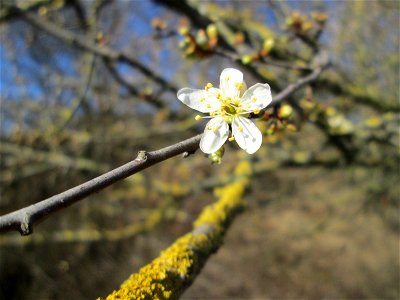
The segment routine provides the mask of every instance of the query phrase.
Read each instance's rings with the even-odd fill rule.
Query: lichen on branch
[[[249,178],[252,172],[250,163],[247,161],[241,161],[237,166],[235,170],[235,180],[223,187],[215,191],[218,197],[218,201],[204,208],[202,212],[193,225],[193,230],[175,241],[170,247],[161,252],[160,256],[147,265],[141,268],[138,273],[132,274],[121,286],[119,290],[116,290],[106,297],[107,300],[119,299],[176,299],[190,286],[202,268],[209,257],[218,249],[222,242],[225,234],[234,218],[244,207],[243,196],[246,188],[249,182]]]

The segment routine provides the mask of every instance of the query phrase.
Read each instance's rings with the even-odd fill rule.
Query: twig
[[[299,89],[305,85],[310,83],[316,80],[327,65],[317,67],[313,72],[306,76],[297,80],[297,82],[289,85],[282,91],[273,98],[273,104],[279,102],[280,102]]]
[[[95,67],[96,61],[96,55],[93,55],[91,59],[90,67],[86,83],[82,94],[78,102],[72,110],[71,114],[69,116],[60,127],[58,131],[63,131],[69,124],[73,119],[79,110],[79,109],[84,103],[87,97],[88,91],[89,93],[89,88],[93,79],[93,75]]]
[[[135,96],[139,98],[140,98],[140,93],[134,85],[128,81],[121,75],[119,73],[115,67],[108,60],[104,60],[105,65],[109,71],[110,73],[119,84],[127,88],[130,93]],[[157,98],[155,97],[150,97],[150,99],[146,99],[148,104],[149,103],[160,109],[165,107],[164,103]]]
[[[32,231],[32,225],[45,217],[51,213],[68,206],[106,187],[119,180],[123,179],[157,163],[170,158],[178,154],[194,152],[198,147],[201,135],[192,138],[154,152],[140,152],[137,158],[131,162],[71,189],[47,199],[27,207],[0,217],[0,232],[14,230],[18,230],[23,235],[29,235]],[[320,74],[326,66],[325,65],[315,69],[312,73],[305,77],[300,79],[295,83],[290,85],[272,99],[274,104],[278,103],[305,85],[317,79]]]
[[[70,205],[122,179],[134,174],[155,164],[185,152],[195,151],[198,147],[201,135],[196,136],[162,149],[150,152],[143,151],[139,151],[138,156],[133,160],[121,166],[102,175],[64,192],[29,206],[0,217],[0,232],[4,232],[13,230],[17,230],[23,235],[28,235],[32,233],[32,226],[42,220],[47,216],[52,213]]]

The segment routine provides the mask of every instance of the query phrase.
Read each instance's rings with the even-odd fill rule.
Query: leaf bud
[[[208,157],[211,161],[212,164],[221,164],[222,158],[224,154],[225,150],[223,145],[221,148],[220,148],[215,152],[208,155]]]
[[[282,119],[287,119],[291,117],[293,113],[293,108],[289,104],[285,104],[281,106],[278,111],[278,117]]]

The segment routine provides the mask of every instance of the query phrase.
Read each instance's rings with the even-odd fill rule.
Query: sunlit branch
[[[70,205],[120,180],[143,170],[155,164],[175,156],[186,152],[191,153],[195,151],[198,147],[201,135],[196,136],[162,149],[150,152],[140,151],[137,158],[119,167],[93,179],[59,194],[27,207],[0,217],[0,232],[4,232],[14,230],[18,230],[23,236],[32,233],[32,228],[34,224],[39,222],[52,213]]]
[[[127,177],[155,164],[162,161],[184,152],[190,153],[196,150],[201,137],[201,134],[192,138],[160,150],[152,152],[143,152],[144,158],[139,156],[134,160],[120,167],[89,181],[62,193],[27,207],[0,217],[0,232],[15,230],[19,231],[24,235],[29,235],[32,231],[32,225],[41,220],[51,213],[68,206],[108,186],[117,181]],[[305,77],[290,85],[273,98],[273,103],[278,103],[305,85],[310,83],[317,79],[320,74],[326,66],[325,65],[315,69],[312,73]]]
[[[235,180],[220,189],[218,201],[204,208],[200,215],[193,224],[193,230],[177,240],[168,248],[163,251],[158,258],[154,259],[151,263],[141,268],[139,272],[133,274],[121,285],[120,289],[113,292],[105,299],[178,299],[183,292],[192,284],[211,255],[216,252],[221,245],[225,235],[236,215],[242,211],[244,207],[243,196],[251,175],[251,164],[247,161],[242,161],[237,166],[235,172]]]

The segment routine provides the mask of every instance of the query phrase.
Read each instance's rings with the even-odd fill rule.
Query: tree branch
[[[27,235],[31,234],[33,225],[41,221],[47,216],[52,213],[70,205],[122,179],[134,174],[155,164],[185,152],[194,152],[198,147],[201,135],[196,136],[162,149],[150,152],[143,151],[139,151],[138,156],[133,160],[119,167],[93,179],[59,194],[29,206],[0,217],[0,232],[4,232],[13,230],[17,230],[23,235]]]
[[[133,274],[121,285],[120,289],[108,295],[106,299],[178,299],[183,292],[192,284],[211,255],[218,250],[230,225],[238,213],[242,211],[244,207],[243,195],[247,186],[248,186],[251,174],[251,164],[247,161],[241,161],[235,169],[235,180],[219,190],[219,197],[218,201],[204,208],[200,215],[193,224],[193,230],[175,241],[170,247],[166,249],[155,259],[150,263],[140,269],[138,273]]]
[[[138,70],[144,75],[162,86],[166,89],[176,93],[178,89],[174,85],[163,78],[138,61],[133,57],[127,53],[121,52],[106,46],[100,46],[92,42],[83,36],[80,36],[62,28],[51,22],[49,22],[44,19],[39,17],[33,13],[23,11],[16,7],[8,8],[11,10],[17,15],[33,26],[67,43],[75,46],[86,51],[88,51],[110,61],[117,61],[126,63]]]
[[[305,85],[310,83],[316,80],[324,69],[327,67],[327,63],[326,65],[315,68],[313,72],[306,76],[297,80],[297,82],[290,84],[282,91],[273,98],[273,104],[279,102],[280,102],[298,90]]]
[[[192,138],[162,149],[157,151],[149,152],[140,152],[136,159],[120,167],[89,181],[62,193],[27,207],[0,217],[0,232],[4,232],[14,230],[18,230],[23,235],[29,235],[32,231],[33,224],[43,219],[48,215],[60,209],[68,206],[110,185],[119,180],[123,179],[157,163],[170,158],[181,153],[190,153],[197,150],[201,135]],[[310,74],[300,79],[295,83],[290,85],[273,98],[273,103],[278,103],[305,85],[316,80],[326,65],[317,68]]]

